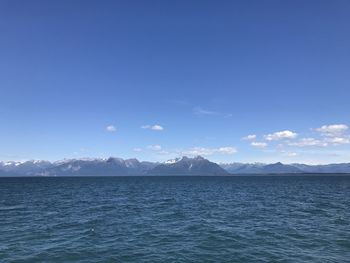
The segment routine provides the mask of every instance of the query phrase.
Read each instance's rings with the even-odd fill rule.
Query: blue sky
[[[0,160],[49,159],[116,156],[124,158],[136,157],[140,159],[161,161],[182,155],[202,155],[217,162],[296,162],[313,163],[350,162],[350,99],[350,1],[112,1],[30,1],[2,0],[0,6]]]

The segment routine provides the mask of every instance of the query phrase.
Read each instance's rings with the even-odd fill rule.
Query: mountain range
[[[124,159],[111,157],[107,159],[70,159],[53,162],[38,160],[19,162],[14,161],[0,162],[0,176],[94,176],[98,175],[105,176],[122,176],[145,175],[208,175],[253,174],[290,174],[313,173],[350,173],[350,163],[346,163],[322,165],[290,164],[283,164],[279,162],[274,164],[254,163],[239,163],[217,164],[199,156],[193,158],[185,157],[170,160],[163,163],[140,161],[136,159]]]

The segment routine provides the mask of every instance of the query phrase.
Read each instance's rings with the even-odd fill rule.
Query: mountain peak
[[[120,158],[113,157],[109,157],[106,161],[108,163],[115,162],[119,163],[124,162],[124,160]]]
[[[199,155],[193,158],[195,160],[207,160],[205,158]]]
[[[200,156],[195,156],[197,157],[190,158],[184,155],[181,159],[179,158],[172,160],[166,162],[155,167],[148,172],[148,174],[159,175],[224,175],[228,173],[217,164],[210,161]]]
[[[170,159],[165,162],[165,164],[172,164],[180,161],[182,158],[176,158],[174,159]]]

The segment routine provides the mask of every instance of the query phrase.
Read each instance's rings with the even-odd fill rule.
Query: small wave
[[[26,207],[22,205],[16,205],[14,206],[2,206],[0,207],[0,211],[16,210],[24,209]]]

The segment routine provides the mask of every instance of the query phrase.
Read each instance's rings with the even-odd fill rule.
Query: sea
[[[329,175],[325,176],[230,176],[128,177],[48,177],[44,178],[32,177],[0,178],[0,262],[189,262],[350,262],[350,176]]]

